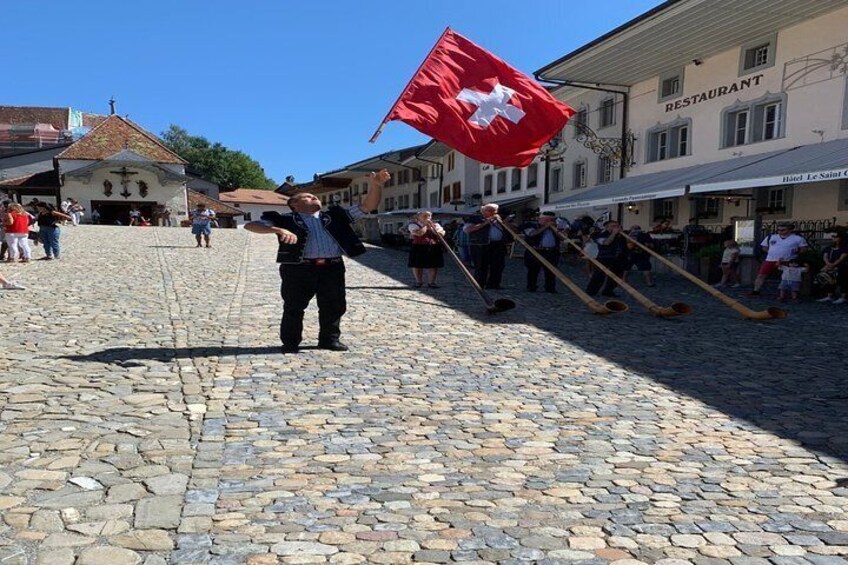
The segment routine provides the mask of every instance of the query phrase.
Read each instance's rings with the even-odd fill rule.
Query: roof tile
[[[57,156],[58,159],[71,159],[102,160],[123,150],[128,149],[153,161],[161,163],[167,163],[186,164],[184,160],[165,146],[160,140],[136,124],[127,119],[114,115],[110,115],[79,140]]]

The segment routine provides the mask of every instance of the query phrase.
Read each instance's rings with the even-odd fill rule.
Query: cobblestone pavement
[[[348,266],[349,308],[343,327],[351,353],[308,350],[291,357],[277,353],[278,281],[271,238],[216,230],[213,249],[195,249],[186,229],[87,227],[66,230],[64,260],[3,269],[28,286],[28,291],[1,294],[6,320],[0,343],[0,564],[103,565],[326,563],[495,563],[848,564],[848,369],[844,356],[848,308],[816,304],[793,305],[784,321],[749,322],[687,283],[663,275],[651,293],[660,304],[682,299],[696,307],[693,316],[660,321],[638,309],[606,318],[594,317],[569,295],[523,294],[521,261],[510,261],[506,292],[520,303],[514,311],[489,317],[454,268],[446,270],[441,289],[411,290],[402,252],[375,249]],[[317,340],[315,311],[307,313],[307,342]]]

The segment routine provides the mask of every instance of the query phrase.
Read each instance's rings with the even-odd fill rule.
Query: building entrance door
[[[130,219],[129,215],[130,211],[133,207],[138,208],[141,212],[142,216],[152,222],[153,212],[158,203],[147,201],[130,201],[126,202],[104,201],[92,201],[91,204],[92,211],[96,209],[100,214],[100,223],[104,225],[121,225],[128,226]]]

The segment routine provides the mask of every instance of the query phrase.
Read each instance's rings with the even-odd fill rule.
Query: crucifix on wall
[[[121,177],[120,183],[123,187],[123,191],[119,194],[125,198],[125,199],[132,195],[131,194],[128,189],[130,182],[130,177],[139,173],[130,171],[124,166],[120,170],[116,171],[110,171],[110,173],[120,175]]]

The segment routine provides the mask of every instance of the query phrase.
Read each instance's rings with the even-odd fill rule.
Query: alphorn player
[[[506,247],[510,240],[510,235],[499,224],[503,221],[498,214],[499,206],[495,202],[481,206],[480,213],[468,218],[463,229],[469,236],[472,258],[474,265],[474,277],[480,286],[486,289],[501,289],[502,274],[505,267]]]
[[[520,227],[527,243],[537,250],[539,254],[554,266],[558,265],[560,255],[559,246],[560,236],[554,212],[543,212],[537,220],[531,220]],[[547,269],[543,269],[543,265],[533,253],[524,253],[524,261],[527,272],[527,284],[526,288],[528,292],[536,292],[540,271],[544,271],[544,287],[546,293],[556,293],[556,278],[553,272]]]
[[[626,239],[621,235],[622,229],[620,223],[612,219],[603,224],[604,230],[595,236],[594,239],[598,247],[597,261],[606,267],[620,279],[624,274],[627,251]],[[586,293],[594,297],[602,287],[601,295],[609,297],[616,296],[614,292],[617,284],[614,280],[599,269],[595,269],[588,284]]]
[[[277,258],[280,268],[283,311],[280,328],[283,353],[298,353],[302,337],[304,312],[312,298],[316,296],[319,312],[319,331],[318,348],[336,351],[345,351],[349,348],[339,340],[341,319],[346,310],[344,254],[352,258],[365,252],[364,246],[352,228],[353,222],[376,209],[381,201],[382,187],[390,178],[389,173],[385,169],[370,175],[368,195],[361,204],[346,208],[334,206],[323,212],[320,199],[309,193],[295,194],[287,200],[292,213],[282,214],[275,211],[264,212],[260,220],[246,224],[245,229],[258,234],[275,234],[279,240]]]

